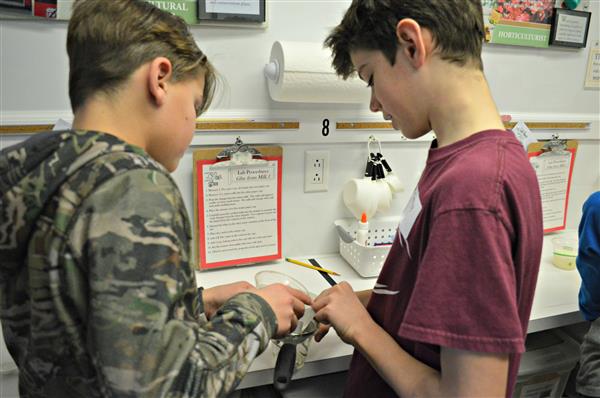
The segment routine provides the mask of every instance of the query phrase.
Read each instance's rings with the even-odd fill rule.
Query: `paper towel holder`
[[[279,64],[277,60],[273,60],[264,66],[264,73],[267,79],[269,79],[277,83],[279,79],[280,75],[280,69]]]

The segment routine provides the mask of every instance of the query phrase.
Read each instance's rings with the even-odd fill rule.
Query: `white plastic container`
[[[578,241],[577,237],[562,235],[564,236],[559,236],[552,239],[553,249],[553,265],[564,270],[574,270],[576,267],[576,260],[578,253]]]
[[[345,243],[340,237],[339,242],[339,247],[340,255],[363,277],[373,277],[378,276],[382,266],[388,254],[391,244],[395,237],[400,218],[394,217],[385,217],[387,218],[373,219],[369,220],[369,227],[367,237],[367,246],[361,245],[355,240],[350,243]],[[337,219],[334,224],[341,227],[348,232],[350,236],[356,238],[358,226],[357,219]]]
[[[526,351],[522,356],[513,395],[514,398],[562,397],[571,371],[579,360],[579,345],[566,334],[557,329],[528,334],[526,344]]]

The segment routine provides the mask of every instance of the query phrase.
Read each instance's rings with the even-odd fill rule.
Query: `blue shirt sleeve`
[[[600,191],[591,195],[585,203],[583,207],[583,213],[579,228],[579,249],[578,256],[576,261],[578,270],[582,278],[582,282],[579,294],[579,305],[585,319],[592,321],[600,317]]]

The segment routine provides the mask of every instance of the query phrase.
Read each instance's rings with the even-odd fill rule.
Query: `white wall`
[[[209,27],[194,26],[193,32],[199,44],[227,80],[230,93],[217,105],[218,111],[239,112],[259,111],[270,114],[301,110],[318,111],[322,113],[341,111],[345,113],[368,113],[367,106],[329,106],[325,108],[316,104],[289,105],[270,101],[261,69],[268,59],[273,41],[278,40],[322,41],[332,26],[337,25],[350,0],[269,0],[269,26],[264,29]],[[502,112],[535,113],[598,113],[600,105],[598,91],[583,89],[583,79],[589,47],[582,50],[558,48],[541,49],[494,45],[485,45],[483,57],[492,90]],[[67,87],[68,66],[65,48],[66,22],[20,21],[0,21],[0,39],[2,63],[0,73],[0,104],[5,117],[12,117],[22,112],[54,111],[69,114]],[[600,1],[591,1],[590,6],[593,16],[588,43],[598,40]]]
[[[301,121],[301,127],[298,131],[205,133],[197,133],[191,147],[174,176],[182,191],[191,216],[192,202],[192,149],[198,145],[231,144],[237,134],[247,143],[278,143],[284,146],[283,243],[284,255],[317,254],[337,251],[337,242],[332,222],[337,218],[350,216],[341,202],[341,187],[348,179],[361,175],[364,167],[366,137],[372,132],[346,132],[333,130],[327,138],[321,135],[321,119],[339,120],[380,119],[369,113],[367,104],[353,105],[291,104],[273,102],[269,97],[262,69],[269,57],[272,42],[276,40],[322,41],[330,28],[337,24],[351,1],[333,0],[269,0],[269,26],[265,29],[225,28],[221,27],[194,27],[193,32],[200,45],[227,81],[227,91],[209,112],[207,117],[250,117]],[[581,131],[559,131],[561,135],[580,139],[569,208],[568,226],[577,227],[582,201],[593,191],[600,188],[600,94],[598,90],[584,90],[583,83],[589,48],[599,37],[600,1],[591,1],[593,16],[587,48],[578,50],[554,48],[541,49],[488,45],[484,46],[484,65],[492,91],[503,114],[511,114],[518,119],[548,121],[573,120],[592,121],[592,129]],[[0,21],[0,119],[4,124],[42,122],[52,122],[59,117],[71,119],[67,90],[68,65],[65,48],[66,22]],[[407,191],[397,195],[390,213],[399,213],[416,182],[428,148],[428,141],[404,142],[395,131],[374,132],[384,143],[384,153],[407,187]],[[329,149],[332,160],[329,191],[324,193],[303,193],[304,153],[305,149]],[[0,147],[5,147],[24,138],[0,136]],[[553,131],[542,131],[535,134],[540,138],[548,138]]]

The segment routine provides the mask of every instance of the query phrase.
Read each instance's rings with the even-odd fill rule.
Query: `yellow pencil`
[[[288,258],[285,258],[286,261],[294,264],[298,265],[315,270],[324,272],[330,274],[339,276],[341,275],[333,271],[323,268],[311,265],[311,264],[306,263],[296,260]]]

